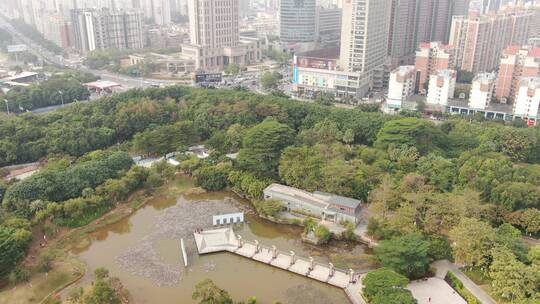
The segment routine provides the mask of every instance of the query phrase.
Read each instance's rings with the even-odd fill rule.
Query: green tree
[[[394,293],[399,293],[407,289],[405,289],[409,281],[406,277],[388,268],[383,267],[368,273],[364,278],[362,282],[363,286],[363,295],[367,298],[370,303],[378,296],[380,301],[384,296],[389,297]],[[387,303],[395,303],[393,302],[385,302]],[[408,301],[403,303],[409,303]],[[385,303],[383,302],[377,302],[380,303]]]
[[[266,90],[276,89],[278,85],[280,80],[282,79],[282,75],[280,73],[276,72],[264,72],[260,77],[260,83],[262,87]]]
[[[534,277],[535,273],[529,270],[527,266],[517,260],[510,250],[501,248],[492,251],[493,261],[489,269],[489,274],[492,279],[492,286],[493,290],[499,297],[512,302],[526,299],[534,289],[538,287],[537,284],[540,280]]]
[[[385,150],[391,146],[401,146],[403,145],[416,147],[421,154],[425,154],[438,148],[443,148],[446,142],[444,134],[432,123],[420,118],[404,118],[402,119],[391,120],[385,123],[384,126],[377,135],[377,139],[374,144],[377,148]]]
[[[329,242],[332,234],[329,229],[325,226],[321,225],[319,225],[315,228],[314,232],[319,242],[319,244],[325,244]]]
[[[14,269],[18,262],[25,256],[28,245],[31,239],[31,234],[28,230],[8,228],[0,225],[0,278],[4,277],[13,269]]]
[[[489,255],[489,251],[492,247],[495,236],[495,230],[488,224],[480,220],[468,218],[464,218],[449,232],[449,239],[453,242],[454,256],[456,262],[469,267],[486,265],[488,263]]]
[[[499,205],[510,211],[526,208],[540,208],[540,191],[538,187],[529,183],[515,182],[506,182],[495,187],[491,193],[491,202]]]
[[[233,301],[228,292],[222,289],[215,285],[213,281],[209,279],[206,279],[200,282],[195,286],[195,290],[192,295],[193,300],[197,300],[199,304],[233,304]]]
[[[421,277],[426,273],[429,267],[430,260],[428,255],[429,251],[429,244],[421,234],[415,233],[393,239],[381,241],[374,251],[377,259],[382,265],[408,277]]]
[[[229,173],[231,169],[231,165],[227,163],[221,163],[214,166],[205,166],[195,171],[193,175],[197,184],[207,190],[212,191],[216,191],[223,190],[227,186]]]
[[[428,184],[433,185],[437,189],[441,191],[451,191],[454,185],[454,182],[457,176],[457,167],[455,163],[450,160],[434,154],[428,154],[428,155],[419,159],[418,164],[418,172],[422,175],[426,177]]]
[[[261,176],[269,176],[274,175],[277,170],[280,156],[283,149],[293,143],[293,129],[272,119],[268,119],[263,122],[248,130],[243,142],[243,147],[239,152],[237,160],[240,167],[255,173]]]

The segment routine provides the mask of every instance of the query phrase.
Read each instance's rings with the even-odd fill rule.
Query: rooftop
[[[303,201],[307,203],[312,204],[321,208],[331,209],[331,205],[337,205],[351,208],[356,209],[361,203],[361,201],[356,199],[341,196],[329,193],[318,191],[316,191],[313,193],[300,189],[279,184],[273,183],[264,190],[267,191],[271,191],[275,193],[279,193],[290,196]]]
[[[340,48],[338,47],[336,48],[331,48],[321,49],[309,51],[298,53],[297,54],[298,57],[308,57],[312,58],[329,59],[339,59],[340,55]]]

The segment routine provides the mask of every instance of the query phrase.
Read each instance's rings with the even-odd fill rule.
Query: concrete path
[[[486,292],[482,288],[477,285],[462,272],[457,265],[447,260],[441,260],[433,263],[432,266],[436,268],[436,277],[439,278],[444,279],[448,271],[452,271],[453,274],[463,283],[464,287],[472,293],[478,300],[484,304],[496,304],[497,302]]]

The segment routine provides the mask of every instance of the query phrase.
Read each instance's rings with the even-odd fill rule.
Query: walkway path
[[[315,262],[313,258],[308,259],[296,256],[292,251],[288,253],[278,250],[275,246],[267,247],[260,244],[257,241],[251,242],[243,240],[240,236],[237,236],[231,228],[220,228],[222,229],[207,230],[199,232],[195,232],[194,236],[199,254],[219,252],[229,252],[263,263],[288,271],[343,289],[353,304],[366,304],[360,295],[362,287],[361,280],[358,273],[356,273],[351,270],[347,271],[336,268],[330,263],[326,264]]]
[[[462,272],[457,265],[447,260],[441,260],[433,263],[432,265],[437,269],[436,273],[436,277],[444,279],[448,271],[452,271],[453,274],[463,283],[464,287],[472,293],[478,300],[484,304],[496,304],[496,301],[480,287],[477,285]]]

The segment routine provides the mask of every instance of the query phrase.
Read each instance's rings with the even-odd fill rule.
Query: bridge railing
[[[314,266],[318,266],[326,268],[330,268],[329,263],[325,263],[314,260]],[[273,248],[270,246],[265,245],[258,243],[259,247],[262,251],[262,249],[272,252]],[[304,261],[308,263],[310,263],[310,259],[302,256],[295,255],[295,259]],[[340,268],[334,267],[334,271],[342,273],[348,276],[349,272],[348,271]],[[291,256],[290,251],[289,252],[277,249],[277,254],[280,255]],[[249,244],[254,246],[258,245],[253,241],[251,241],[243,239],[244,244]]]

